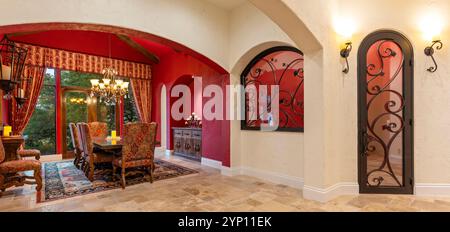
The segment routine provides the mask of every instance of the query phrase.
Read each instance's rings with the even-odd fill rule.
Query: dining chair
[[[75,159],[74,160],[74,165],[78,168],[80,168],[82,163],[83,163],[83,158],[81,145],[80,141],[79,132],[77,127],[75,123],[69,123],[69,127],[71,136],[72,143],[74,148]]]
[[[90,128],[88,124],[84,123],[80,123],[81,131],[82,131],[83,145],[83,149],[85,153],[86,165],[87,175],[89,180],[93,182],[94,173],[95,169],[95,165],[101,163],[111,163],[113,160],[113,155],[109,153],[105,153],[100,151],[96,152],[94,152],[93,139],[93,137],[90,131]]]
[[[1,198],[3,192],[8,188],[14,186],[22,186],[25,184],[37,184],[36,189],[39,192],[42,188],[41,163],[37,160],[21,160],[5,161],[6,156],[5,151],[2,140],[0,138],[0,191],[1,189],[0,196]],[[33,177],[29,176],[25,176],[24,174],[18,174],[26,171],[34,171]],[[34,181],[28,181],[28,179],[34,179]]]
[[[113,165],[113,177],[114,181],[117,167],[121,168],[121,183],[123,189],[126,185],[126,169],[131,168],[143,167],[150,177],[150,182],[153,183],[153,173],[155,168],[154,161],[155,142],[157,129],[157,123],[153,122],[151,123],[129,123],[124,126],[124,132],[122,150],[121,156],[114,158]]]
[[[108,130],[107,123],[103,122],[92,122],[88,123],[90,130],[91,136],[94,137],[107,137],[108,133]]]
[[[82,156],[82,161],[80,167],[80,169],[87,173],[87,167],[89,166],[87,162],[87,156],[85,151],[84,148],[85,147],[84,142],[83,132],[81,126],[82,123],[76,123],[76,126],[79,138],[80,143],[80,147]]]

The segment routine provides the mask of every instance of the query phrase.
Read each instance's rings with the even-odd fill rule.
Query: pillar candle
[[[25,93],[24,89],[20,88],[19,89],[19,98],[24,98],[25,97]]]
[[[111,136],[113,139],[116,138],[117,134],[116,135],[116,130],[112,130],[111,132]]]
[[[3,136],[10,136],[10,135],[12,131],[12,127],[10,126],[4,126],[3,131]]]
[[[2,66],[2,77],[1,75],[2,80],[10,80],[11,68],[9,66],[3,65]]]

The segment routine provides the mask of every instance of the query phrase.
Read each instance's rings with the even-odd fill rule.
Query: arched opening
[[[173,84],[174,77],[179,77],[181,73],[193,73],[188,75],[191,80],[193,75],[204,76],[221,82],[228,77],[227,71],[210,59],[199,53],[179,43],[145,32],[120,27],[94,24],[74,23],[35,23],[7,26],[1,26],[2,36],[7,35],[21,43],[47,47],[54,47],[72,52],[81,52],[108,58],[108,50],[100,43],[107,41],[102,38],[109,36],[112,38],[112,58],[148,64],[152,66],[152,96],[150,96],[152,103],[151,118],[160,124],[157,137],[167,149],[171,148],[170,134],[171,126],[169,117],[167,113],[170,101],[167,97],[167,92]],[[227,162],[229,155],[223,147],[227,147],[229,143],[229,138],[223,137],[224,142],[220,147],[216,146],[210,153],[216,159]],[[162,85],[166,86],[166,97],[161,97]],[[149,58],[151,53],[157,56],[156,63]],[[122,48],[126,48],[130,51],[124,58]],[[92,41],[92,44],[79,42],[85,40]],[[166,112],[166,120],[160,118],[165,116],[162,112]],[[201,103],[198,111],[201,116]],[[123,110],[117,110],[116,113],[123,112]],[[3,113],[8,112],[4,108]],[[62,143],[62,140],[55,143]],[[165,139],[160,140],[161,136]]]
[[[358,124],[359,148],[358,152],[359,166],[358,178],[360,193],[394,193],[413,194],[413,126],[412,122],[413,114],[413,47],[406,37],[396,31],[384,30],[372,33],[363,40],[358,53]]]
[[[161,88],[160,99],[160,105],[161,121],[160,125],[161,135],[161,148],[166,151],[167,145],[167,99],[167,94],[166,87],[164,84]]]
[[[242,120],[241,129],[246,130],[261,130],[261,125],[266,124],[270,126],[276,124],[276,130],[281,131],[302,132],[304,128],[304,62],[303,53],[296,48],[288,46],[278,46],[267,49],[253,58],[241,74],[241,83],[246,90],[245,99],[245,120]],[[260,92],[262,87],[266,87],[267,94],[264,104],[262,101]],[[278,93],[272,92],[272,86],[278,86]],[[256,91],[253,93],[246,91],[248,89],[254,87]],[[267,110],[261,110],[261,104],[267,105]]]

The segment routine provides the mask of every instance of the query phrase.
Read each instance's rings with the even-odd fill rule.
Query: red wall
[[[161,62],[153,67],[152,81],[153,85],[152,114],[152,119],[159,124],[161,123],[160,100],[162,86],[165,85],[167,90],[167,108],[168,112],[167,133],[167,146],[173,150],[171,127],[184,125],[184,121],[174,121],[170,115],[170,107],[175,99],[170,97],[170,92],[173,86],[177,84],[177,79],[181,77],[184,78],[194,76],[202,76],[203,89],[206,85],[213,84],[221,86],[225,94],[226,85],[229,83],[229,74],[225,73],[221,70],[217,70],[206,64],[188,55],[173,52],[161,58]],[[230,121],[222,120],[207,121],[203,119],[202,121],[203,127],[202,132],[203,136],[202,141],[202,153],[205,158],[221,161],[224,166],[230,166],[230,152],[229,148],[230,142]],[[160,141],[161,135],[159,130],[156,138]],[[208,97],[202,99],[203,104],[208,101]],[[224,106],[226,97],[224,95]],[[189,86],[191,83],[184,83]],[[191,106],[193,111],[195,107]]]

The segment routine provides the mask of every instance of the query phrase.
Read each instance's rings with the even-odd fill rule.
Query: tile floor
[[[165,156],[159,152],[158,157],[175,163],[199,170],[200,173],[192,175],[154,182],[153,184],[147,183],[128,187],[124,190],[120,189],[103,192],[45,203],[36,203],[36,195],[33,186],[8,189],[0,200],[0,211],[134,211],[280,211],[304,211],[308,212],[315,211],[450,211],[450,198],[439,198],[408,196],[376,195],[342,196],[326,203],[320,203],[303,199],[301,190],[294,189],[283,185],[278,185],[248,176],[240,176],[230,177],[222,176],[218,170],[201,166],[197,163],[176,157]]]

